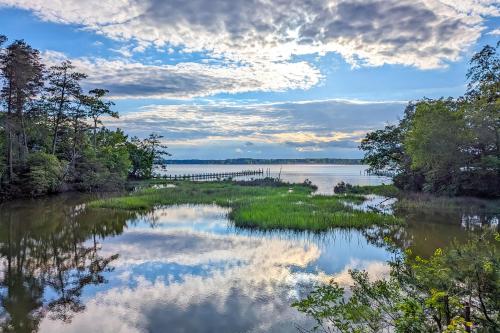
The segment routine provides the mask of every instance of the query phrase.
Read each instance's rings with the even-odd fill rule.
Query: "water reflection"
[[[272,231],[266,232],[236,228],[227,218],[228,210],[214,205],[183,205],[154,210],[141,215],[111,210],[90,210],[85,208],[86,197],[59,196],[38,201],[21,201],[0,205],[0,261],[1,331],[30,332],[87,332],[91,331],[114,332],[287,332],[295,330],[296,325],[308,327],[307,319],[289,306],[292,301],[309,291],[314,284],[334,278],[341,283],[349,284],[348,269],[366,269],[374,279],[388,273],[386,261],[391,256],[383,237],[390,237],[399,248],[412,246],[418,254],[425,255],[455,238],[464,239],[469,229],[477,229],[481,224],[498,229],[498,217],[478,214],[466,215],[462,212],[443,214],[395,210],[396,214],[405,216],[407,225],[395,228],[373,228],[366,230],[334,230],[324,233]]]
[[[117,254],[101,256],[97,238],[122,232],[120,224],[114,224],[115,219],[107,219],[104,215],[94,223],[82,216],[84,211],[83,206],[68,204],[62,196],[59,200],[47,200],[28,206],[21,202],[4,205],[0,208],[0,254],[1,258],[0,293],[1,314],[0,319],[1,332],[30,332],[37,331],[40,322],[47,313],[54,320],[69,321],[74,314],[82,311],[86,308],[81,299],[82,290],[87,286],[105,283],[104,273],[111,271],[110,263],[117,258]],[[84,242],[90,238],[92,242]]]

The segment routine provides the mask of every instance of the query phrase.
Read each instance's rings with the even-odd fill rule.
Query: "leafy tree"
[[[468,84],[467,97],[472,98],[481,99],[486,98],[488,102],[496,102],[500,96],[500,58],[497,53],[500,44],[500,40],[495,47],[487,45],[479,52],[474,55],[470,61],[470,67],[467,73]]]
[[[103,89],[94,89],[89,92],[88,104],[89,110],[89,115],[93,122],[93,139],[94,149],[98,148],[97,147],[97,133],[98,125],[102,123],[100,119],[104,115],[108,115],[115,118],[118,118],[118,113],[111,110],[111,106],[115,103],[108,101],[103,101],[102,98],[110,91]]]
[[[413,256],[410,250],[396,256],[395,260],[390,262],[390,274],[387,278],[371,281],[367,272],[355,270],[349,271],[354,284],[350,287],[351,296],[346,299],[346,291],[337,282],[319,286],[304,299],[293,304],[296,308],[312,317],[318,324],[311,330],[327,332],[356,332],[360,333],[377,332],[426,332],[472,332],[497,332],[500,328],[500,301],[498,297],[500,293],[500,257],[498,250],[500,243],[500,235],[485,234],[481,237],[476,237],[463,245],[456,243],[448,249],[437,249],[429,259]]]
[[[132,168],[130,172],[130,177],[141,179],[146,178],[150,178],[152,175],[154,163],[160,163],[163,156],[171,156],[166,150],[168,147],[162,144],[161,140],[163,137],[157,134],[150,134],[150,136],[142,141],[135,136],[128,145],[128,148],[132,164]]]
[[[483,195],[490,192],[500,196],[500,58],[497,53],[499,43],[495,48],[487,46],[473,57],[467,76],[469,80],[468,90],[463,103],[464,116],[470,129],[471,135],[469,146],[469,155],[466,181],[464,185],[467,191],[475,195]]]
[[[62,163],[58,160],[56,156],[45,153],[39,152],[30,154],[28,161],[29,167],[29,171],[27,177],[27,184],[33,195],[39,195],[56,192],[62,184],[63,178],[63,172],[64,168]]]
[[[73,106],[72,104],[79,101],[78,97],[81,95],[81,90],[80,81],[86,77],[86,75],[82,73],[74,72],[74,65],[72,65],[70,61],[66,60],[61,63],[62,64],[50,68],[48,76],[48,84],[46,91],[48,95],[47,100],[49,101],[50,105],[49,113],[52,119],[52,143],[51,150],[52,154],[56,154],[57,145],[61,129],[65,127],[65,123]]]
[[[361,149],[366,152],[363,162],[369,165],[372,170],[380,170],[384,169],[393,170],[398,170],[404,155],[402,140],[402,130],[399,126],[389,125],[383,129],[368,133],[361,143],[360,148]]]
[[[467,75],[469,82],[468,90],[465,96],[457,99],[420,100],[409,104],[403,117],[397,125],[386,126],[384,129],[368,133],[359,146],[365,153],[364,162],[368,164],[372,170],[395,170],[394,184],[401,189],[451,195],[500,196],[500,61],[497,53],[498,45],[496,47],[486,46],[472,58],[470,70]]]
[[[39,52],[21,40],[17,40],[8,46],[0,55],[0,65],[1,77],[3,81],[3,86],[0,92],[0,96],[6,110],[3,120],[3,127],[5,132],[7,149],[6,156],[8,167],[8,173],[10,182],[14,179],[14,167],[24,167],[28,153],[28,143],[26,117],[27,109],[39,92],[43,84],[43,65],[40,60]]]
[[[463,113],[455,109],[453,101],[436,100],[438,101],[426,101],[418,103],[409,130],[406,135],[403,143],[407,152],[411,157],[411,169],[423,170],[425,178],[424,192],[455,194],[459,193],[459,188],[454,188],[460,184],[456,177],[460,177],[461,168],[464,164],[465,159],[463,150],[467,135]]]
[[[109,190],[121,188],[127,178],[131,165],[127,143],[127,137],[119,128],[115,131],[111,131],[107,129],[102,129],[96,135],[97,145],[97,149],[91,148],[87,148],[83,153],[83,159],[77,166],[77,170],[78,177],[76,180],[78,188],[89,191],[98,190]]]
[[[23,41],[15,41],[5,48],[0,48],[0,137],[0,197],[28,195],[36,196],[61,190],[112,190],[123,187],[127,177],[148,178],[152,176],[153,165],[160,157],[168,154],[161,142],[161,136],[153,134],[144,140],[130,139],[120,130],[111,131],[103,126],[102,121],[105,116],[118,117],[118,113],[112,109],[114,103],[104,100],[109,91],[100,88],[92,89],[85,95],[80,83],[86,78],[85,74],[77,72],[69,60],[45,70],[38,52]],[[7,40],[0,34],[0,46]]]

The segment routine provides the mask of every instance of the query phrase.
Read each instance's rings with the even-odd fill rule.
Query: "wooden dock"
[[[200,180],[221,179],[225,179],[237,177],[248,176],[263,176],[264,172],[263,168],[258,170],[245,170],[237,172],[230,172],[208,173],[193,174],[173,175],[164,175],[157,177],[159,178],[171,180]]]

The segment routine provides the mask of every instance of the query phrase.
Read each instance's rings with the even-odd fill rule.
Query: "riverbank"
[[[345,192],[352,195],[363,195],[374,194],[390,198],[397,199],[393,207],[397,209],[409,209],[444,210],[462,210],[466,208],[470,211],[471,207],[484,213],[496,214],[500,214],[500,199],[483,198],[462,196],[455,197],[439,196],[427,193],[402,191],[393,185],[376,185],[372,186],[352,186]]]
[[[149,182],[155,186],[140,189],[128,195],[93,201],[87,205],[92,208],[99,208],[147,211],[159,206],[167,206],[183,204],[213,204],[231,208],[230,218],[236,226],[264,229],[285,229],[323,231],[334,227],[349,228],[363,228],[375,225],[390,225],[402,223],[402,220],[391,215],[360,211],[348,206],[345,202],[358,203],[364,202],[364,197],[360,195],[312,195],[315,187],[307,184],[290,184],[267,179],[250,182],[225,181],[219,182]]]

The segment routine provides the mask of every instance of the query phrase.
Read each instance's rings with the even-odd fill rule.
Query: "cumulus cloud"
[[[219,93],[236,93],[254,91],[283,91],[289,89],[306,89],[317,84],[321,78],[321,74],[316,68],[305,62],[273,62],[257,64],[210,64],[191,62],[180,63],[175,65],[154,65],[122,60],[107,60],[103,58],[76,58],[71,60],[78,70],[89,75],[85,82],[89,86],[98,86],[110,90],[112,96],[116,98],[171,98],[184,99],[194,97],[213,95]],[[59,52],[48,51],[43,54],[45,59],[49,64],[54,64],[68,58]],[[130,49],[120,49],[115,51],[130,56]]]
[[[500,36],[500,28],[496,28],[498,29],[495,29],[489,32],[488,34],[496,36]]]
[[[286,61],[297,55],[337,52],[354,65],[379,66],[385,64],[400,64],[426,69],[445,66],[447,61],[456,61],[465,49],[476,41],[484,28],[483,23],[485,17],[499,15],[499,2],[492,0],[374,0],[367,1],[319,0],[294,1],[290,0],[215,0],[211,1],[199,0],[188,1],[132,0],[49,1],[39,0],[0,0],[0,4],[28,9],[44,20],[66,24],[77,24],[113,39],[136,43],[140,51],[150,46],[165,50],[172,46],[181,48],[186,52],[202,51],[229,60],[255,64]]]
[[[152,131],[160,133],[165,136],[166,143],[173,149],[206,149],[235,145],[231,150],[246,148],[245,151],[261,151],[266,147],[277,146],[299,152],[328,150],[333,149],[347,149],[355,152],[360,140],[369,131],[382,127],[388,122],[394,122],[403,113],[405,102],[367,102],[336,100],[325,100],[323,101],[310,101],[227,105],[223,104],[173,105],[151,105],[142,107],[139,111],[122,115],[120,119],[105,119],[106,126],[124,128],[127,132],[140,136],[145,136]]]

